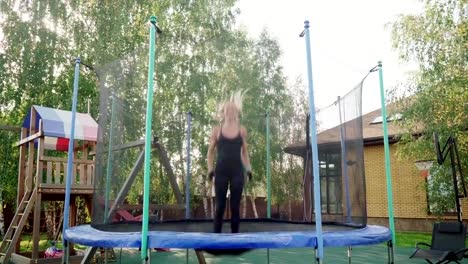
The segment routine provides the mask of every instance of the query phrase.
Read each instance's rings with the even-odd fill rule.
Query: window
[[[338,149],[329,151],[323,151],[319,153],[319,160],[321,183],[321,195],[322,213],[327,214],[338,214],[342,213],[342,194],[341,171],[341,157]]]
[[[402,114],[398,113],[388,116],[387,117],[387,122],[391,122],[397,120],[401,120],[402,118]],[[378,116],[372,120],[370,124],[381,124],[383,120],[383,118],[382,116]]]

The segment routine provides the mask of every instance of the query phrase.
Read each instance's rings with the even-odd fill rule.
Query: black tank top
[[[233,138],[226,138],[223,134],[221,130],[220,133],[217,144],[217,165],[223,164],[225,166],[233,168],[242,166],[241,159],[241,149],[243,141],[239,131],[238,137]]]

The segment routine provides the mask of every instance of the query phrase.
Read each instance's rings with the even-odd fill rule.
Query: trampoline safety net
[[[321,208],[317,210],[313,208],[311,153],[307,135],[307,109],[293,104],[283,109],[270,109],[269,114],[243,112],[241,119],[248,132],[249,152],[253,170],[253,179],[245,182],[240,212],[241,219],[260,219],[300,224],[300,229],[313,231],[314,212],[320,211],[324,224],[361,227],[366,225],[366,205],[361,110],[361,96],[362,83],[333,104],[319,111],[317,115],[321,197]],[[95,173],[92,220],[92,227],[107,230],[110,225],[131,223],[138,226],[142,221],[144,144],[147,79],[147,48],[143,47],[122,58],[96,68],[100,87],[100,111],[98,119],[99,126]],[[178,109],[168,114],[158,107],[158,102],[165,95],[156,92],[153,109],[153,136],[151,168],[150,216],[151,228],[169,221],[179,221],[184,222],[197,220],[209,222],[213,219],[215,206],[212,184],[208,181],[206,169],[206,153],[211,128],[219,122],[199,113],[186,114],[191,109]],[[212,232],[212,227],[208,224],[205,231],[167,224],[164,230],[173,228],[178,230]],[[287,226],[270,225],[275,231],[290,230]],[[225,220],[231,216],[228,192]],[[256,99],[247,94],[244,101]],[[227,222],[222,231],[230,232]]]

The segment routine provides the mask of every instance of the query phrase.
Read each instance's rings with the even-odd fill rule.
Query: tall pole
[[[190,156],[191,150],[191,127],[192,113],[188,111],[187,116],[187,164],[187,168],[185,186],[185,203],[186,201],[185,208],[186,206],[185,217],[186,219],[190,219],[190,193],[191,165],[191,154]]]
[[[321,206],[320,178],[319,169],[318,154],[318,150],[316,132],[316,118],[314,96],[314,92],[312,70],[311,49],[310,44],[309,21],[306,20],[304,23],[304,30],[306,43],[307,63],[308,71],[307,69],[308,81],[309,94],[310,128],[310,132],[312,155],[313,180],[314,196],[314,200],[315,220],[316,224],[317,246],[317,262],[322,264],[323,254],[323,242],[322,229]]]
[[[266,165],[267,185],[267,218],[271,218],[271,179],[270,158],[270,116],[268,112],[267,112],[265,116],[266,120]]]
[[[385,92],[384,88],[383,79],[382,63],[380,60],[378,63],[379,78],[381,101],[381,108],[382,120],[384,145],[385,161],[386,179],[387,191],[388,211],[389,217],[389,223],[390,229],[392,233],[392,240],[394,246],[396,242],[396,238],[394,222],[393,200],[392,181],[391,171],[390,154],[388,135],[387,120],[387,115],[385,101]]]
[[[72,179],[72,174],[74,155],[75,124],[76,116],[76,110],[78,90],[79,71],[80,65],[80,58],[78,57],[75,61],[74,81],[72,101],[71,125],[71,129],[69,141],[68,150],[67,169],[65,181],[65,197],[64,208],[63,227],[62,236],[64,235],[69,226],[70,202],[71,183]],[[67,240],[63,236],[63,245],[64,249],[62,261],[63,263],[67,264],[69,259],[69,244]]]
[[[449,147],[449,151],[451,162],[452,178],[455,194],[455,199],[457,214],[457,218],[458,222],[462,223],[462,214],[461,209],[460,198],[459,191],[457,176],[456,166],[455,151],[454,147],[455,145],[454,139],[449,139],[450,144]],[[461,179],[462,175],[460,175]]]
[[[150,40],[149,55],[148,70],[147,93],[146,121],[145,134],[145,145],[144,168],[144,183],[143,206],[142,236],[141,243],[141,258],[144,264],[147,260],[148,237],[149,215],[149,209],[150,177],[151,171],[150,171],[152,135],[152,114],[154,79],[154,65],[156,45],[156,25],[157,19],[155,16],[151,16],[150,21]]]

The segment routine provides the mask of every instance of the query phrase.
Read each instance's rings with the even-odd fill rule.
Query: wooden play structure
[[[65,183],[67,168],[68,145],[71,127],[71,112],[40,106],[32,106],[22,124],[20,141],[16,144],[20,150],[19,158],[17,204],[17,209],[8,229],[0,246],[0,263],[61,263],[61,258],[43,258],[43,254],[39,250],[40,231],[42,225],[41,218],[42,203],[46,201],[64,201],[65,195]],[[75,144],[72,176],[70,214],[70,226],[75,225],[77,208],[74,201],[78,196],[83,198],[90,212],[93,191],[94,171],[94,159],[93,155],[96,144],[98,125],[90,115],[77,113],[75,127]],[[26,224],[32,224],[32,252],[25,254],[19,252],[19,243]],[[70,256],[70,263],[78,263],[82,260],[82,256]]]
[[[71,128],[71,112],[33,105],[26,116],[21,127],[21,136],[17,146],[19,150],[17,205],[16,212],[0,245],[0,264],[17,263],[23,264],[30,263],[62,263],[62,258],[45,258],[44,253],[39,250],[41,227],[45,226],[42,219],[43,207],[43,202],[52,201],[65,202],[65,183],[67,168],[68,146]],[[76,225],[77,207],[75,203],[77,197],[83,198],[89,213],[91,210],[94,190],[95,170],[95,156],[98,126],[95,120],[88,114],[76,113],[74,155],[72,174],[69,227]],[[140,216],[129,213],[142,210],[142,205],[133,205],[125,204],[124,198],[143,164],[143,152],[142,148],[144,141],[139,141],[120,146],[115,146],[115,150],[126,148],[136,147],[141,149],[133,169],[130,173],[121,193],[112,203],[110,210],[112,218],[118,218],[128,221],[141,221]],[[176,206],[151,205],[151,212],[166,210],[184,210],[183,196],[179,188],[167,153],[163,145],[154,136],[152,146],[169,179],[170,186],[174,192],[177,202]],[[90,247],[81,256],[75,255],[71,244],[69,263],[92,263],[96,255],[107,254],[107,251]],[[19,247],[22,235],[26,232],[28,226],[32,226],[32,252],[20,252]],[[202,252],[196,251],[199,263],[205,263]],[[112,249],[108,253],[113,254]]]

